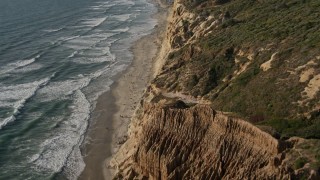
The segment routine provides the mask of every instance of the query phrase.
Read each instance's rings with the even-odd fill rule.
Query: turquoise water
[[[0,179],[76,179],[85,166],[82,159],[79,147],[90,120],[90,116],[98,96],[107,91],[112,83],[111,77],[123,71],[132,60],[132,55],[129,50],[131,44],[141,36],[150,33],[156,22],[150,17],[156,8],[145,0],[0,0],[0,170]]]

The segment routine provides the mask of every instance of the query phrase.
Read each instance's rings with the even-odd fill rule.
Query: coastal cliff
[[[276,42],[270,35],[270,39],[247,42],[240,38],[236,38],[238,30],[244,27],[243,23],[251,24],[248,19],[243,19],[244,14],[248,16],[261,6],[268,9],[267,3],[258,1],[249,6],[246,1],[226,1],[210,0],[201,2],[184,0],[176,0],[173,5],[168,20],[168,26],[157,61],[156,76],[147,89],[131,121],[128,132],[128,138],[118,144],[123,144],[111,161],[109,165],[117,171],[113,179],[302,179],[319,179],[320,144],[318,140],[309,138],[318,138],[318,129],[314,129],[319,122],[319,83],[316,83],[319,70],[319,65],[320,53],[314,48],[310,48],[310,54],[306,55],[303,60],[295,61],[299,56],[289,37],[278,36]],[[271,88],[277,90],[280,86],[284,89],[272,94]],[[290,88],[291,95],[283,94]],[[241,6],[242,10],[236,11],[236,6]],[[283,122],[288,122],[289,126],[282,126]],[[225,32],[236,33],[222,36]],[[237,36],[249,36],[243,33]],[[252,93],[252,97],[248,98],[248,93]],[[293,4],[287,3],[288,8]],[[268,93],[267,97],[261,93]],[[304,139],[299,137],[306,137],[310,139]]]
[[[286,156],[282,152],[285,147],[285,143],[281,143],[268,134],[242,120],[230,117],[221,112],[217,112],[207,105],[196,105],[192,107],[173,105],[145,104],[143,108],[142,116],[134,131],[125,145],[118,153],[128,157],[128,158],[118,165],[121,170],[116,178],[121,179],[147,178],[152,179],[247,179],[290,179],[292,171],[282,162]],[[122,152],[126,150],[131,150],[132,154],[126,152]],[[119,163],[122,160],[116,158]]]

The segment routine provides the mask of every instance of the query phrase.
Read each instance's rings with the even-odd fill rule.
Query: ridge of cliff
[[[320,142],[316,139],[306,139],[295,137],[319,138],[319,85],[318,80],[320,52],[314,48],[317,42],[312,41],[308,54],[300,52],[295,43],[301,41],[300,36],[294,40],[289,36],[274,36],[270,35],[269,39],[256,39],[250,42],[245,39],[257,38],[253,35],[236,35],[256,21],[250,19],[258,12],[263,16],[262,6],[267,12],[271,6],[268,1],[212,0],[197,1],[185,0],[175,0],[169,17],[167,31],[157,61],[155,78],[147,89],[131,121],[128,132],[128,137],[111,161],[109,165],[117,171],[114,179],[316,179],[320,178]],[[299,4],[285,1],[274,7],[285,11],[304,11]],[[266,33],[264,28],[255,27],[259,38]],[[316,29],[315,19],[310,18],[310,29]],[[316,9],[320,4],[311,0],[306,3],[311,3]],[[311,31],[303,36],[313,35]],[[278,2],[272,0],[273,7]],[[286,21],[286,15],[280,19]],[[300,60],[301,54],[306,56]]]

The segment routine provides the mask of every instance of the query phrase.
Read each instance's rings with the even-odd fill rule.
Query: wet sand
[[[154,68],[155,60],[158,54],[163,37],[163,32],[165,31],[167,16],[167,9],[157,4],[158,8],[158,12],[153,16],[158,20],[158,24],[150,35],[145,36],[135,42],[131,50],[133,52],[134,58],[131,65],[127,69],[126,71],[113,78],[114,82],[110,90],[99,97],[90,124],[86,138],[85,143],[82,148],[82,152],[86,166],[79,178],[81,180],[93,180],[112,179],[112,170],[108,168],[108,161],[114,153],[115,153],[126,138],[127,130],[131,117],[135,111],[136,107],[142,96],[144,91],[148,84],[152,80],[154,73]]]

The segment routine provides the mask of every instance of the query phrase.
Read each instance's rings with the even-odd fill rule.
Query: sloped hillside
[[[168,35],[172,50],[160,73],[153,82],[159,88],[174,92],[179,92],[211,101],[217,110],[232,112],[258,125],[271,125],[283,136],[289,136],[296,135],[309,138],[320,138],[320,55],[320,1],[314,0],[293,0],[287,1],[265,0],[201,1],[181,0],[177,5]]]

